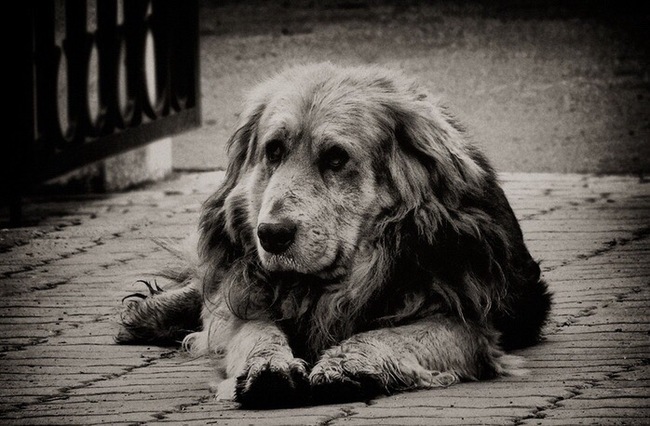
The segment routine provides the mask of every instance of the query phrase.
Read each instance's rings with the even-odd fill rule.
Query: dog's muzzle
[[[280,254],[284,252],[293,244],[298,226],[294,223],[289,221],[284,221],[277,223],[260,223],[257,229],[257,234],[263,249],[268,252],[274,254]]]

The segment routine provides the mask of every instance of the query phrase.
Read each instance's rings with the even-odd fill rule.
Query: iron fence
[[[81,166],[147,143],[200,125],[200,91],[198,37],[198,0],[28,0],[19,6],[14,18],[18,21],[16,39],[11,41],[16,53],[15,58],[10,58],[8,79],[17,98],[9,115],[8,139],[0,145],[0,153],[4,160],[2,170],[2,197],[12,205],[12,220],[20,216],[20,198],[31,185],[57,176]]]

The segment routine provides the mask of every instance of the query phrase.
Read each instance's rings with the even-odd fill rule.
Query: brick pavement
[[[236,405],[213,400],[208,385],[212,371],[204,359],[192,359],[178,349],[141,346],[119,346],[113,343],[122,297],[135,289],[134,280],[151,276],[150,272],[169,260],[170,255],[153,242],[152,238],[183,239],[195,225],[202,199],[219,184],[222,173],[183,174],[177,179],[127,193],[88,197],[36,199],[25,207],[28,227],[0,231],[0,424],[145,424],[168,423],[195,424],[319,424],[323,425],[404,424],[648,424],[650,412],[650,185],[631,177],[598,177],[586,175],[530,174],[503,174],[502,179],[508,196],[522,224],[532,254],[542,261],[543,272],[557,298],[543,344],[518,352],[528,359],[529,375],[479,383],[465,383],[445,389],[407,393],[363,403],[260,412],[237,410]]]

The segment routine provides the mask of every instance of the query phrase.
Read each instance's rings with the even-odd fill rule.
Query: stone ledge
[[[164,138],[150,143],[142,147],[130,150],[98,162],[85,166],[49,181],[43,187],[44,192],[65,193],[80,193],[117,192],[126,190],[142,184],[161,180],[169,176],[172,172],[172,138]]]

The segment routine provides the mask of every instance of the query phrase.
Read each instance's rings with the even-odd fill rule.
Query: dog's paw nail
[[[132,293],[134,294],[130,294],[124,297],[121,302],[123,303],[127,300],[132,298],[145,299],[147,298],[147,296],[140,293]]]
[[[148,289],[151,296],[153,296],[159,294],[163,292],[163,289],[157,284],[156,280],[153,281],[153,285],[149,282],[145,280],[137,280],[136,283],[143,283]]]

